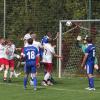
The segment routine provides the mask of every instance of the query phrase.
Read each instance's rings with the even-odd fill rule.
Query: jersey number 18
[[[27,53],[28,59],[35,59],[35,55],[34,51],[28,51]]]

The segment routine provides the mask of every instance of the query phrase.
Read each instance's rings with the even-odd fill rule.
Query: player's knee
[[[88,74],[88,77],[91,78],[93,77],[93,74]]]

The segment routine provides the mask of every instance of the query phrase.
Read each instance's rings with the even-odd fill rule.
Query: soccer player
[[[25,70],[24,83],[24,89],[26,89],[28,78],[28,76],[31,72],[32,76],[32,80],[34,83],[34,90],[38,89],[37,88],[37,84],[36,71],[36,66],[40,65],[38,64],[40,63],[36,64],[36,58],[38,58],[39,60],[38,49],[32,45],[33,43],[33,39],[29,38],[31,39],[28,39],[28,44],[30,44],[26,47],[24,47],[24,48],[23,52],[24,50],[23,55],[26,63],[25,66],[24,70],[25,68],[24,72]]]
[[[82,62],[81,67],[85,67],[86,65],[86,70],[88,79],[89,87],[85,89],[90,90],[95,90],[94,86],[94,82],[93,75],[94,65],[95,57],[96,49],[92,42],[92,39],[89,37],[88,36],[86,40],[87,42],[87,48],[86,48],[84,57]]]
[[[2,38],[0,38],[0,70],[1,72],[4,68],[4,56],[5,44],[5,40]]]
[[[51,39],[52,39],[52,34],[50,32],[46,32],[48,33],[42,38],[41,42],[42,46],[47,43],[48,43],[48,40]],[[43,56],[43,49],[40,48],[39,52],[40,56],[41,60]],[[57,33],[55,38],[53,38],[53,42],[54,41],[58,38],[59,35],[59,32]],[[55,82],[52,76],[51,76],[50,80],[52,80],[50,81],[54,83]],[[54,44],[53,47],[56,47]],[[46,73],[46,71],[43,72]]]
[[[52,38],[52,34],[50,32],[46,32],[48,33],[42,38],[41,42],[42,46],[44,43],[48,43],[48,39],[51,38]]]
[[[48,43],[44,44],[43,48],[44,46],[43,58],[42,62],[44,63],[46,73],[44,77],[44,80],[42,81],[42,85],[47,86],[48,85],[52,85],[51,81],[49,80],[51,76],[52,70],[52,60],[54,55],[56,57],[62,59],[62,57],[56,54],[54,48],[53,44],[52,46],[53,41],[54,40],[50,39],[49,38]]]
[[[6,66],[5,61],[6,63],[5,59],[6,53],[5,55],[6,51],[5,52],[6,48],[5,41],[2,37],[0,40],[0,55],[1,59],[0,57],[0,62],[1,68],[0,66],[0,71],[4,70],[5,64]],[[16,77],[17,77],[22,73],[16,73],[14,69],[14,74],[12,74]],[[15,46],[16,45],[12,44],[12,50],[15,50]],[[19,57],[17,54],[16,56]],[[13,55],[15,56],[15,54]],[[5,78],[5,80],[6,80],[6,79]]]
[[[48,39],[52,39],[52,34],[50,32],[46,32],[48,33],[42,38],[41,43],[42,45],[46,43],[48,43]],[[59,32],[57,33],[55,38],[53,38],[53,41],[57,39],[59,35]]]
[[[85,51],[87,47],[87,44],[86,39],[88,36],[85,37],[85,40],[84,38],[82,42],[84,43],[80,43],[81,39],[82,41],[81,36],[78,36],[77,39],[77,44],[76,42],[77,46],[77,47],[81,48],[82,51],[85,55]],[[95,55],[94,68],[98,71],[96,72],[100,72],[100,70],[98,64],[98,60],[96,56]]]
[[[15,45],[10,41],[12,40],[7,40],[7,43],[5,49],[5,66],[4,77],[4,81],[7,81],[7,76],[9,68],[10,70],[10,76],[8,81],[11,82],[12,77],[14,73],[14,59]]]
[[[28,45],[27,40],[30,39],[32,34],[34,34],[32,30],[32,28],[28,28],[25,35],[24,36],[23,41],[24,39],[24,47]]]
[[[36,34],[32,34],[31,36],[33,40],[33,44],[32,45],[36,47],[38,50],[39,52],[39,48],[43,48],[42,47],[41,43],[37,41],[37,37]]]
[[[37,37],[36,34],[32,34],[31,36],[33,40],[33,44],[32,45],[38,49],[38,53],[39,52],[39,48],[43,48],[42,47],[41,43],[37,41]],[[31,77],[30,84],[31,85],[33,85],[33,82]],[[36,63],[39,63],[39,61],[40,60],[36,59]],[[39,55],[40,57],[40,54]],[[32,75],[31,76],[32,78]]]

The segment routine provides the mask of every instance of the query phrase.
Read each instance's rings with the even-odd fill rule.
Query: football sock
[[[51,75],[47,72],[45,76],[44,75],[44,79],[46,82],[49,78],[50,76]]]
[[[89,85],[90,83],[90,88],[94,88],[94,79],[93,78],[89,78],[89,83],[90,81]]]
[[[1,71],[4,69],[4,65],[1,65],[0,70]]]
[[[4,72],[4,78],[7,78],[8,71],[7,68]]]
[[[12,70],[10,73],[10,80],[12,77],[14,72]]]
[[[25,77],[24,78],[24,88],[26,88],[27,82],[28,79]]]
[[[37,78],[35,76],[32,80],[34,84],[34,88],[36,88],[37,84]]]
[[[16,73],[14,69],[13,75],[16,77]]]

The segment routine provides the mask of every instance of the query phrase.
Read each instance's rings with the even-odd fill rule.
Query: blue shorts
[[[26,63],[24,67],[24,72],[29,74],[30,73],[36,73],[36,65],[32,63]]]
[[[94,62],[90,62],[92,63],[87,63],[86,66],[86,70],[87,74],[93,74],[94,68]]]

